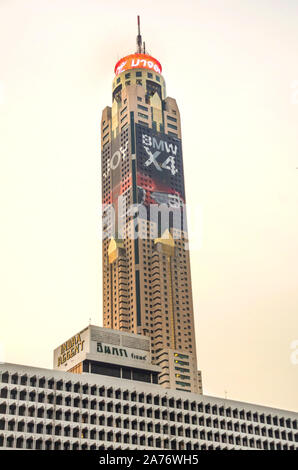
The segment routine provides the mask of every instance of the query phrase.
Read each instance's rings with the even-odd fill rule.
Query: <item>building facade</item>
[[[174,390],[167,390],[159,385],[97,374],[84,373],[80,374],[4,363],[0,365],[0,449],[81,450],[124,450],[128,449],[211,450],[231,449],[298,450],[298,414],[296,413],[229,400]]]
[[[152,362],[162,368],[159,384],[167,388],[196,392],[201,392],[201,379],[197,366],[192,290],[186,216],[180,115],[176,100],[168,96],[160,62],[142,50],[140,32],[137,38],[137,52],[121,59],[115,66],[115,77],[113,81],[112,106],[103,109],[101,125],[102,179],[103,225],[103,325],[108,328],[128,331],[147,336],[151,339]]]

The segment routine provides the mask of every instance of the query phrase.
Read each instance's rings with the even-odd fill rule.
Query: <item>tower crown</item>
[[[145,43],[144,41],[142,49],[142,38],[140,30],[140,18],[138,15],[137,19],[138,23],[138,34],[136,39],[137,49],[136,53],[128,55],[122,58],[116,63],[114,71],[115,71],[115,75],[118,75],[124,71],[129,70],[136,68],[141,68],[148,69],[157,73],[161,74],[162,70],[162,67],[159,61],[146,53]]]

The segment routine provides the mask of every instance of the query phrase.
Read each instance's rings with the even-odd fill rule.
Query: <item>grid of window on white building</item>
[[[92,374],[75,374],[3,363],[0,367],[0,448],[59,450],[167,449],[175,450],[265,449],[272,450],[298,450],[297,413],[228,400],[165,389],[157,385],[140,383]]]

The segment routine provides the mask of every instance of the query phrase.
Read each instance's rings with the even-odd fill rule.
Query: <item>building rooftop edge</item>
[[[72,378],[77,378],[79,382],[81,378],[85,380],[89,378],[93,380],[96,379],[100,381],[103,377],[106,382],[102,385],[109,385],[109,379],[116,380],[120,380],[126,387],[134,389],[138,385],[142,387],[144,392],[150,392],[159,391],[169,395],[173,394],[182,396],[180,398],[191,399],[218,400],[222,402],[222,403],[240,405],[244,407],[248,407],[250,406],[264,410],[290,414],[298,418],[298,412],[293,410],[289,410],[271,407],[265,405],[246,402],[220,397],[206,395],[202,395],[190,392],[179,391],[174,389],[166,389],[160,385],[143,382],[139,382],[123,379],[119,379],[115,377],[106,376],[88,373],[77,374],[69,372],[26,365],[3,362],[0,365],[0,370],[6,367],[31,370],[42,373],[53,374],[58,377],[67,374],[72,375]]]

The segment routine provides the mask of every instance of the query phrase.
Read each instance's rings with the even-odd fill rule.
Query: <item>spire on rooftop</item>
[[[136,53],[142,53],[142,37],[140,31],[140,17],[138,14],[137,18],[138,26],[138,34],[136,40],[137,45],[137,49]]]

